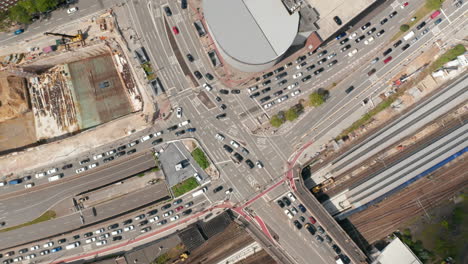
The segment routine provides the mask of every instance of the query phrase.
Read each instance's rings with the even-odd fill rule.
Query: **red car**
[[[310,216],[309,219],[309,221],[313,224],[317,223],[316,222],[316,219],[314,217]]]
[[[402,6],[403,8],[409,5],[409,2],[406,2],[402,4]]]
[[[390,56],[388,57],[383,61],[384,63],[385,64],[386,64],[392,60],[392,57]]]
[[[180,207],[175,208],[175,212],[176,210],[177,212],[183,209],[185,207],[182,206],[178,206]]]
[[[178,35],[179,33],[179,31],[177,27],[175,26],[173,26],[172,29],[175,35]]]

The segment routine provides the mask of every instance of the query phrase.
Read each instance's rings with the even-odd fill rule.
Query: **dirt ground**
[[[19,117],[5,121],[0,123],[0,152],[7,150],[13,149],[35,143],[37,139],[36,136],[36,131],[34,121],[34,117],[32,112],[28,112]]]
[[[210,239],[204,244],[191,253],[187,263],[196,264],[206,264],[217,263],[223,259],[233,254],[240,249],[246,246],[254,241],[248,234],[247,232],[243,230],[237,224],[233,223],[226,228],[224,232],[218,234]],[[275,263],[267,253],[266,256],[256,253],[255,257],[251,257],[240,263]],[[252,262],[252,261],[262,260],[262,262]]]

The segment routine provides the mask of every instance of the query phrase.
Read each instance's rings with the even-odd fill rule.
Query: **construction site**
[[[7,153],[70,136],[142,110],[143,102],[139,89],[118,35],[114,31],[114,18],[111,11],[95,18],[85,28],[76,30],[74,34],[67,32],[45,32],[44,36],[50,40],[51,45],[43,47],[29,47],[27,53],[1,54],[0,60],[0,152]]]

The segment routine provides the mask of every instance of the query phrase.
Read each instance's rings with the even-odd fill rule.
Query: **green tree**
[[[18,5],[24,8],[29,15],[30,15],[34,14],[38,12],[38,10],[34,1],[30,0],[21,0],[23,1],[19,1],[17,5]]]
[[[441,6],[444,0],[426,0],[426,7],[433,10],[440,9]]]
[[[9,9],[9,18],[13,21],[25,24],[29,23],[31,19],[31,17],[28,13],[25,8],[20,5],[16,5]]]
[[[309,95],[310,105],[316,107],[321,105],[325,102],[323,94],[319,94],[318,92],[315,92]]]
[[[284,121],[277,115],[273,115],[275,116],[272,116],[270,120],[270,124],[274,127],[278,128],[279,127],[283,124]]]
[[[406,24],[404,24],[400,26],[400,30],[403,32],[405,32],[409,30],[410,28],[410,26]]]
[[[292,121],[298,118],[298,114],[295,108],[290,108],[287,112],[286,110],[285,116],[286,120],[291,121]]]
[[[36,7],[39,12],[46,12],[46,11],[55,7],[58,5],[58,0],[36,0],[35,3]]]

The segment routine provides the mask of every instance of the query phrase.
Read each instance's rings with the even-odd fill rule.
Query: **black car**
[[[285,204],[286,206],[290,206],[291,204],[290,200],[286,197],[283,197],[282,200]]]
[[[249,97],[253,99],[254,98],[258,97],[260,94],[260,92],[256,92],[252,94],[249,96]]]
[[[318,225],[317,230],[320,234],[324,234],[325,232],[325,231],[320,225],[319,227]]]
[[[327,54],[327,50],[326,50],[322,51],[322,52],[318,54],[318,57],[321,57]]]
[[[223,188],[223,186],[219,186],[213,189],[213,193],[216,193],[222,190]]]
[[[342,23],[341,19],[337,16],[336,15],[333,19],[337,25],[340,25],[338,26],[342,25]]]
[[[419,30],[423,28],[426,24],[426,22],[423,22],[416,27],[418,30]]]
[[[311,235],[315,235],[316,231],[313,225],[309,223],[308,222],[305,226],[305,227],[309,232]]]
[[[383,56],[386,56],[392,52],[392,49],[390,48],[388,49],[384,52],[383,51]]]
[[[103,162],[106,163],[115,159],[113,158],[115,157],[111,156],[109,157],[104,159]]]
[[[226,113],[222,113],[217,115],[216,116],[217,119],[221,119],[226,117]]]
[[[314,72],[315,75],[317,75],[324,71],[324,68],[321,68],[315,71]]]
[[[258,101],[261,103],[263,103],[271,99],[271,97],[269,96],[267,96],[262,98]]]
[[[266,80],[268,81],[265,81],[261,84],[264,86],[265,86],[271,83],[271,80]]]
[[[114,241],[118,241],[122,239],[122,236],[115,236],[111,239]]]
[[[275,75],[276,74],[279,73],[285,69],[285,67],[283,66],[281,67],[280,67],[274,70]]]
[[[381,30],[375,35],[378,37],[382,36],[385,32],[385,30],[381,29],[383,30]]]
[[[202,74],[198,71],[195,71],[194,74],[197,79],[202,79],[203,78]]]
[[[299,56],[296,60],[296,62],[297,64],[305,60],[306,58],[306,57],[304,54],[303,56]]]
[[[89,237],[93,236],[93,233],[92,232],[88,232],[84,234],[84,237]]]
[[[180,136],[184,134],[185,134],[185,130],[181,130],[176,132],[175,133],[176,136]]]
[[[154,215],[158,213],[158,211],[159,210],[155,209],[150,211],[146,214],[149,216],[150,216]]]
[[[264,93],[262,94],[266,93],[271,90],[271,87],[268,87],[266,88],[262,90],[261,89],[261,93]]]
[[[178,127],[178,125],[174,125],[172,126],[167,128],[168,131],[173,131],[177,129]]]
[[[277,204],[282,208],[286,207],[285,206],[285,205],[282,200],[277,200]]]
[[[364,30],[368,28],[368,26],[369,28],[371,24],[372,23],[368,22],[360,28],[363,30]]]
[[[324,58],[320,60],[316,63],[318,63],[320,65],[328,60],[326,59],[328,58]]]
[[[192,209],[189,209],[184,211],[183,210],[182,215],[188,215],[192,213]]]
[[[383,25],[387,22],[389,21],[387,20],[389,19],[385,18],[379,22],[381,23],[379,24]]]
[[[301,82],[306,82],[312,78],[312,76],[310,75],[308,75],[306,76],[301,79],[303,81]]]
[[[205,74],[206,79],[211,80],[215,79],[214,78],[212,74],[208,73]]]
[[[316,238],[317,241],[321,243],[325,240],[319,235],[317,235]]]
[[[351,86],[344,91],[348,94],[352,91],[353,91],[355,87],[353,86]]]
[[[113,225],[108,226],[108,230],[114,229],[119,227],[119,224],[117,223],[115,224],[111,224]]]
[[[341,46],[342,45],[349,41],[349,38],[346,38],[342,40],[340,42]]]
[[[170,208],[171,206],[171,204],[167,204],[163,206],[162,205],[161,210],[166,210]]]
[[[148,220],[144,220],[142,221],[137,225],[142,226],[148,224],[149,221]]]
[[[270,73],[267,73],[262,76],[263,78],[264,79],[265,79],[272,76],[273,74],[273,72],[268,72]]]
[[[65,170],[73,167],[73,164],[66,164],[68,165],[64,165],[62,168],[62,170]]]
[[[396,48],[400,45],[402,44],[402,40],[398,40],[397,42],[393,44],[393,47]]]
[[[227,152],[232,153],[233,151],[233,150],[230,146],[226,145],[223,146],[223,147]]]
[[[128,219],[124,221],[123,224],[123,225],[127,225],[132,223],[134,221],[132,219]]]
[[[170,6],[166,6],[165,5],[164,10],[167,16],[172,16],[172,12],[170,8],[168,7]]]
[[[391,18],[392,18],[397,15],[397,11],[392,12],[389,16]]]
[[[229,94],[229,90],[224,89],[220,89],[219,92],[219,93],[224,94],[224,95]]]
[[[306,212],[306,208],[301,204],[299,204],[298,207],[302,213],[305,213]]]
[[[242,148],[241,150],[244,154],[248,155],[250,153],[246,148]]]
[[[403,52],[404,51],[410,47],[410,44],[406,44],[406,45],[402,47]]]
[[[127,151],[126,155],[127,153],[127,155],[132,154],[136,152],[136,149],[132,149],[132,150]]]
[[[89,160],[91,159],[87,158],[81,161],[80,162],[81,165],[85,163],[87,163],[91,161]]]
[[[125,150],[126,149],[126,145],[123,145],[119,147],[116,149],[119,151]]]
[[[193,62],[194,61],[194,57],[190,54],[187,54],[186,56],[189,62]]]
[[[284,91],[280,90],[278,91],[274,93],[273,92],[273,96],[278,96],[282,94],[283,92]]]
[[[242,155],[240,155],[240,154],[236,152],[233,156],[235,157],[238,162],[241,162],[243,159]]]
[[[178,199],[172,203],[174,204],[172,205],[177,205],[182,203],[183,201],[183,199]]]
[[[359,37],[355,40],[356,42],[357,43],[358,43],[364,39],[366,37],[363,35]]]
[[[230,91],[232,92],[230,93],[235,94],[240,94],[241,91],[238,89],[234,89]]]
[[[32,179],[32,177],[28,175],[29,176],[25,176],[21,179],[24,181],[28,181]]]
[[[368,76],[369,76],[373,75],[376,71],[375,67],[373,70],[372,68],[372,70],[368,72]]]
[[[338,246],[334,244],[335,245],[332,245],[333,250],[337,253],[335,254],[340,254],[341,252],[341,250]]]
[[[293,222],[296,227],[298,230],[302,229],[302,224],[297,220],[296,220]]]
[[[338,63],[338,61],[336,60],[334,60],[331,62],[326,66],[331,67],[334,65]]]
[[[214,99],[218,102],[221,102],[223,100],[218,96]]]
[[[163,140],[162,138],[159,138],[155,140],[152,142],[152,145],[155,145],[160,143],[164,141]]]
[[[58,240],[58,244],[62,244],[66,242],[67,241],[64,237],[63,239]]]
[[[220,107],[220,109],[224,110],[228,107],[224,104],[221,104]]]
[[[80,235],[74,235],[73,238],[75,240],[80,239]]]
[[[249,167],[251,169],[255,167],[254,163],[249,159],[248,158],[245,162]]]
[[[279,80],[283,78],[289,74],[286,72],[282,72],[284,73],[278,74],[279,75],[275,76],[275,80]]]
[[[280,86],[285,84],[289,81],[285,79],[286,80],[283,80],[279,82],[278,81],[278,86]]]
[[[315,68],[315,64],[312,65],[307,67],[306,70],[309,71],[310,71]]]
[[[187,7],[187,0],[181,0],[181,9],[186,9]]]
[[[369,35],[370,35],[376,31],[376,28],[375,27],[373,28],[366,33]]]
[[[19,254],[23,254],[29,251],[28,250],[27,248],[22,248],[24,249],[20,249],[18,252]],[[65,240],[66,242],[66,239],[62,239],[58,241],[59,245],[61,240]]]

